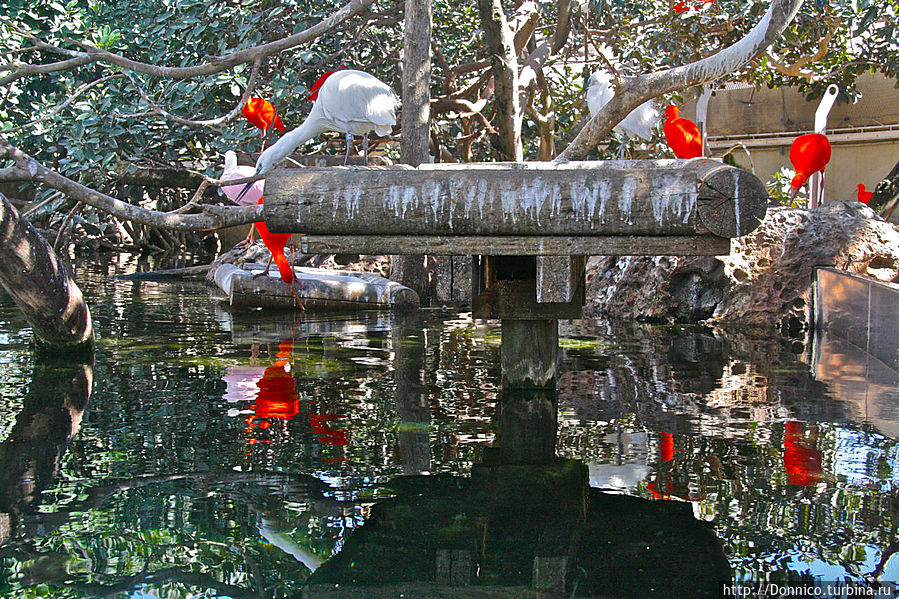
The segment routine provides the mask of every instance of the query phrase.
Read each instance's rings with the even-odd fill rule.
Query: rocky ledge
[[[815,267],[826,266],[887,281],[899,281],[899,228],[883,220],[864,204],[855,201],[829,203],[815,210],[771,207],[758,229],[749,235],[733,240],[730,255],[715,257],[597,257],[590,260],[587,269],[587,299],[586,314],[652,322],[706,322],[726,327],[733,326],[768,333],[777,331],[791,337],[801,336],[809,327],[812,280]]]

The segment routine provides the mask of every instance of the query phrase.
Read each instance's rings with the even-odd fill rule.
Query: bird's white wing
[[[330,76],[320,89],[316,103],[321,105],[324,116],[343,130],[357,135],[374,131],[381,135],[388,135],[396,121],[397,96],[390,87],[373,76],[362,71],[342,70]]]
[[[654,132],[655,125],[660,121],[661,115],[660,111],[656,108],[654,102],[651,100],[642,104],[635,109],[618,124],[629,136],[637,136],[648,141],[652,139]]]

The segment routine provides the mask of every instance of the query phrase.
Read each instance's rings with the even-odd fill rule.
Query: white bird
[[[223,191],[229,199],[241,205],[256,205],[262,197],[264,192],[264,180],[258,180],[243,188],[238,185],[222,186]],[[254,167],[237,165],[237,157],[234,151],[228,150],[225,154],[225,164],[220,179],[224,181],[246,178],[254,175],[256,171]],[[249,233],[246,239],[247,243],[253,243],[253,232],[255,227],[251,225]]]
[[[373,132],[380,136],[389,135],[396,122],[396,109],[399,99],[389,86],[370,74],[362,71],[346,69],[336,71],[329,75],[317,90],[317,96],[306,120],[299,126],[283,135],[278,141],[264,151],[257,160],[255,174],[265,174],[291,154],[303,143],[324,132],[333,131],[345,134],[347,141],[347,158],[350,152],[353,135],[363,135],[363,148],[367,152],[368,133]]]
[[[648,141],[652,139],[655,125],[659,122],[661,114],[651,99],[637,107],[616,125],[612,130],[624,136],[624,140],[619,148],[619,158],[623,156],[625,147],[630,136],[636,136]],[[587,103],[592,118],[614,97],[614,89],[612,85],[612,76],[607,72],[600,70],[591,74],[588,81],[587,96]]]

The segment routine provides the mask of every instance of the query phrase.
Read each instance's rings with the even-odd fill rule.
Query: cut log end
[[[700,176],[697,207],[699,221],[714,235],[731,238],[743,236],[755,230],[767,212],[768,194],[764,184],[756,177],[750,173],[741,169],[718,163],[709,163]]]

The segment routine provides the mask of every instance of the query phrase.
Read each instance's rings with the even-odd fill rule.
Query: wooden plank
[[[710,222],[718,233],[729,237],[747,227],[735,222],[749,212],[762,215],[768,200],[763,186],[751,173],[707,159],[683,160],[450,164],[426,164],[413,168],[407,166],[277,169],[266,178],[265,222],[271,231],[327,235],[452,235],[456,236],[539,235],[597,236],[612,235],[695,235],[705,233]],[[726,201],[740,196],[739,211]],[[703,219],[698,218],[697,209],[704,202]],[[703,183],[708,175],[713,178],[711,189]]]
[[[533,255],[542,256],[559,255],[727,255],[730,250],[730,239],[710,235],[694,236],[545,236],[478,236],[462,237],[439,235],[415,236],[395,235],[306,235],[299,238],[299,250],[306,254],[354,253],[371,255],[386,254],[473,255]]]

